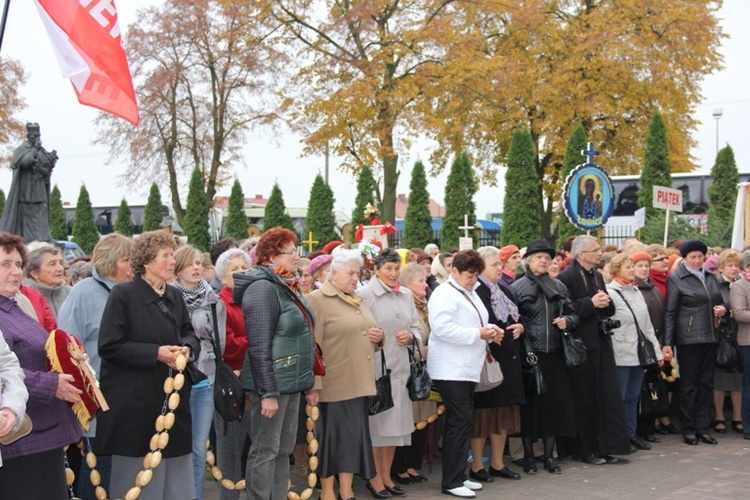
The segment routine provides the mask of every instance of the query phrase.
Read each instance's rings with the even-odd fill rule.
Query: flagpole
[[[1,52],[5,29],[8,15],[10,0],[5,0],[3,10],[2,19],[0,22],[0,50]]]

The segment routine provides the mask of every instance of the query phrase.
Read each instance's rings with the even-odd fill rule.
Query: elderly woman
[[[750,439],[750,249],[741,253],[740,264],[742,271],[740,278],[730,286],[730,300],[732,317],[738,324],[737,338],[737,350],[743,371],[741,412],[742,411],[743,434],[745,439]]]
[[[61,251],[57,248],[50,245],[44,245],[29,253],[28,262],[25,269],[25,284],[43,294],[46,302],[54,317],[57,318],[61,306],[73,288],[65,283],[64,268],[65,262]]]
[[[614,279],[606,287],[615,309],[614,318],[620,322],[620,327],[612,329],[613,347],[621,393],[624,401],[626,418],[631,444],[641,450],[651,449],[651,445],[637,435],[638,400],[644,375],[644,368],[640,363],[638,355],[639,328],[653,346],[659,360],[663,359],[655,332],[651,322],[647,306],[642,294],[635,285],[635,277],[633,259],[625,254],[617,254],[610,263],[610,269]]]
[[[243,274],[251,268],[251,262],[247,252],[237,248],[232,248],[219,255],[215,265],[216,276],[224,286],[218,293],[226,309],[226,337],[222,360],[236,373],[240,373],[244,362],[247,350],[247,337],[242,307],[233,300],[234,273]],[[217,411],[214,416],[214,426],[216,430],[216,441],[217,461],[221,466],[224,476],[236,482],[242,477],[244,466],[242,456],[246,438],[249,430],[250,418],[245,418],[227,423]],[[220,492],[220,500],[235,500],[239,498],[240,491],[222,488]]]
[[[332,259],[331,255],[323,254],[325,255],[320,255],[312,259],[308,267],[308,271],[313,279],[313,290],[320,288],[327,277]]]
[[[192,386],[190,398],[192,425],[192,457],[196,499],[202,499],[203,487],[205,480],[206,444],[214,415],[214,396],[213,385],[215,380],[216,366],[215,337],[219,339],[219,352],[223,352],[226,335],[226,321],[227,315],[224,303],[213,290],[208,281],[203,278],[203,257],[198,249],[188,244],[177,249],[174,255],[175,263],[175,278],[174,287],[183,295],[195,334],[201,345],[200,354],[196,361],[196,366],[207,378]]]
[[[293,452],[295,444],[301,393],[312,389],[314,382],[313,366],[314,322],[311,310],[299,291],[298,258],[295,234],[287,229],[273,228],[264,233],[256,246],[257,268],[243,275],[234,275],[234,301],[242,305],[248,341],[248,352],[242,372],[242,383],[251,400],[250,428],[251,446],[247,461],[246,476],[250,498],[285,498],[289,479],[289,455]],[[306,396],[308,404],[317,406],[317,394],[313,391]]]
[[[717,367],[714,380],[714,400],[715,415],[714,430],[719,433],[726,433],[727,427],[724,418],[724,405],[725,393],[729,390],[732,409],[731,427],[736,432],[744,434],[741,413],[742,375],[737,367],[729,370],[722,369]],[[721,289],[723,302],[731,311],[730,292],[730,285],[737,280],[740,272],[740,252],[732,249],[726,249],[719,254],[717,260],[717,278]],[[734,342],[737,335],[737,323],[731,315],[727,315],[722,320],[722,328],[726,328]]]
[[[21,285],[26,251],[23,238],[0,231],[0,330],[11,351],[15,354],[25,375],[25,385],[28,392],[28,401],[26,411],[33,423],[33,429],[28,436],[2,448],[3,465],[0,469],[0,494],[4,498],[26,498],[59,500],[68,499],[64,468],[64,447],[78,441],[80,437],[80,427],[68,403],[78,402],[81,391],[72,385],[73,375],[49,372],[45,344],[49,335],[40,324],[22,311],[13,300]]]
[[[316,377],[315,389],[319,394],[321,413],[319,467],[322,489],[320,499],[335,500],[334,476],[339,476],[339,499],[349,499],[355,497],[352,487],[354,473],[368,481],[376,475],[368,418],[368,396],[375,395],[375,372],[373,362],[374,352],[381,347],[385,332],[378,327],[367,303],[356,291],[363,261],[358,250],[341,250],[332,258],[330,275],[321,288],[307,296],[316,317],[315,336],[325,354],[327,368],[325,377]]]
[[[101,360],[98,350],[99,333],[102,317],[110,292],[117,284],[130,282],[133,276],[130,260],[134,245],[133,240],[113,232],[101,239],[94,247],[92,261],[92,276],[85,279],[75,286],[59,311],[58,326],[78,338],[83,345],[97,374],[101,371]],[[78,483],[78,496],[85,498],[94,498],[94,487],[89,480],[90,470],[86,462],[82,461],[80,471],[77,475],[81,479]],[[101,476],[101,485],[108,490],[111,467],[111,460],[109,456],[103,455],[98,458],[96,467]],[[84,433],[87,450],[93,447],[96,442],[97,428],[97,420],[93,419],[89,430]]]
[[[461,498],[472,498],[477,495],[473,491],[482,489],[481,483],[470,480],[465,476],[466,458],[470,447],[474,390],[479,380],[488,341],[498,339],[503,332],[497,325],[488,324],[488,313],[476,291],[479,276],[484,270],[484,260],[476,251],[466,250],[455,254],[450,276],[446,284],[435,290],[428,305],[429,319],[431,328],[430,341],[430,351],[427,362],[429,372],[446,408],[444,416],[442,492]]]
[[[314,279],[309,271],[311,260],[306,258],[300,258],[298,262],[298,267],[300,274],[299,283],[300,281],[300,290],[304,296],[313,291]]]
[[[405,495],[404,490],[394,484],[390,474],[396,447],[410,445],[414,424],[411,401],[405,384],[410,374],[408,350],[415,340],[421,343],[421,332],[412,294],[409,290],[399,284],[401,258],[398,252],[392,249],[383,249],[373,260],[376,275],[358,291],[368,304],[377,325],[385,331],[385,339],[384,351],[387,367],[391,372],[392,392],[394,407],[370,417],[370,425],[377,475],[368,482],[368,489],[374,498],[385,498]],[[382,368],[381,356],[375,356],[375,376],[380,376]]]
[[[418,472],[421,468],[427,435],[427,428],[421,430],[415,429],[412,433],[410,446],[397,447],[391,471],[395,480],[402,484],[408,484],[427,481],[427,478]],[[428,275],[424,265],[419,261],[408,264],[400,270],[400,284],[410,290],[414,298],[414,302],[422,333],[422,344],[421,350],[423,357],[427,356],[427,344],[430,332],[427,305],[428,284],[426,280]],[[414,423],[424,421],[435,412],[436,406],[434,402],[425,400],[412,402]],[[415,350],[415,356],[419,361],[419,354]]]
[[[524,331],[518,308],[509,297],[511,292],[502,284],[503,268],[500,251],[495,247],[480,247],[477,252],[484,258],[485,268],[479,278],[479,285],[476,290],[489,315],[489,324],[494,324],[505,331],[505,335],[498,335],[499,342],[490,343],[490,350],[493,357],[500,364],[504,377],[503,383],[494,389],[481,392],[475,392],[472,433],[472,456],[476,457],[471,466],[470,478],[482,482],[492,482],[494,477],[516,480],[521,479],[521,475],[506,467],[503,461],[503,457],[507,436],[520,432],[520,420],[519,405],[525,403],[517,339]],[[481,459],[485,443],[489,437],[491,445],[491,458],[488,474]]]
[[[680,380],[679,393],[680,399],[681,431],[686,445],[697,445],[699,441],[709,444],[717,444],[716,439],[709,434],[713,387],[718,338],[718,322],[727,312],[722,296],[719,283],[713,274],[703,269],[707,246],[699,240],[688,240],[679,247],[683,262],[668,278],[664,318],[664,339],[663,352],[671,355],[673,346],[677,346],[677,359],[680,369]]]
[[[434,291],[439,285],[445,283],[449,276],[453,258],[453,254],[449,252],[443,252],[433,259],[431,266],[431,275],[428,280],[429,288]]]
[[[546,395],[526,397],[526,404],[521,407],[521,433],[524,449],[523,469],[527,474],[534,474],[538,471],[534,462],[533,443],[537,438],[542,438],[544,447],[544,467],[551,473],[559,474],[562,470],[553,455],[556,437],[576,437],[571,393],[565,361],[562,350],[562,331],[573,331],[580,321],[570,303],[567,288],[558,280],[550,278],[548,274],[549,263],[555,256],[555,252],[545,240],[536,240],[529,243],[523,262],[526,274],[511,285],[510,289],[525,324],[524,341],[526,354],[521,354],[523,360],[528,353],[529,346],[537,358],[547,389]]]
[[[4,438],[1,444],[10,444],[10,440],[15,437],[20,438],[24,432],[25,409],[28,398],[28,392],[24,383],[25,376],[17,357],[10,349],[1,332],[0,335],[0,439]],[[2,466],[2,456],[0,447],[0,469]],[[10,435],[15,432],[15,436]]]
[[[499,262],[502,269],[502,276],[499,282],[503,286],[507,287],[515,281],[518,267],[521,260],[520,251],[516,245],[506,245],[499,250]]]
[[[132,282],[115,285],[109,293],[99,330],[99,354],[101,358],[101,388],[110,406],[110,411],[98,414],[97,439],[93,449],[96,454],[112,455],[112,473],[110,481],[111,498],[121,498],[133,486],[135,476],[142,468],[143,457],[148,453],[156,419],[161,413],[165,401],[164,380],[176,371],[177,357],[180,353],[192,361],[200,356],[200,342],[196,337],[184,299],[177,289],[167,284],[174,278],[174,252],[176,245],[173,236],[163,231],[144,232],[136,242],[130,260],[134,276]],[[180,394],[180,402],[175,412],[175,424],[169,432],[169,444],[163,451],[163,462],[155,469],[153,479],[141,492],[140,499],[195,498],[192,462],[192,430],[190,391],[184,389]],[[189,380],[186,384],[195,384],[200,380]]]

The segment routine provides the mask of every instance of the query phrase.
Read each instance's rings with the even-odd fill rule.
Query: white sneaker
[[[470,489],[464,486],[460,486],[455,488],[443,490],[443,494],[448,494],[456,497],[463,498],[475,498],[476,494]]]
[[[479,491],[483,489],[483,485],[481,483],[471,480],[465,480],[464,483],[464,487],[474,491]]]

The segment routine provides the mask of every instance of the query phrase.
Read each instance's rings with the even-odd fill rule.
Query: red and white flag
[[[114,0],[34,0],[53,46],[64,77],[71,80],[80,103],[97,108],[120,117],[135,125],[139,123],[138,107],[126,54],[121,44],[121,36]]]

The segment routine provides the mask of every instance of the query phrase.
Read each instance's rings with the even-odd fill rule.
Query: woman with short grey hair
[[[58,318],[60,308],[70,293],[72,288],[65,283],[64,257],[59,249],[50,245],[44,245],[30,252],[24,273],[25,278],[24,284],[40,292],[45,298],[47,304],[54,317]]]
[[[227,273],[227,271],[235,259],[241,259],[245,264],[248,269],[251,267],[252,263],[250,258],[246,251],[237,248],[233,248],[222,253],[217,260],[215,266],[215,271],[216,277],[220,279],[224,278]]]

